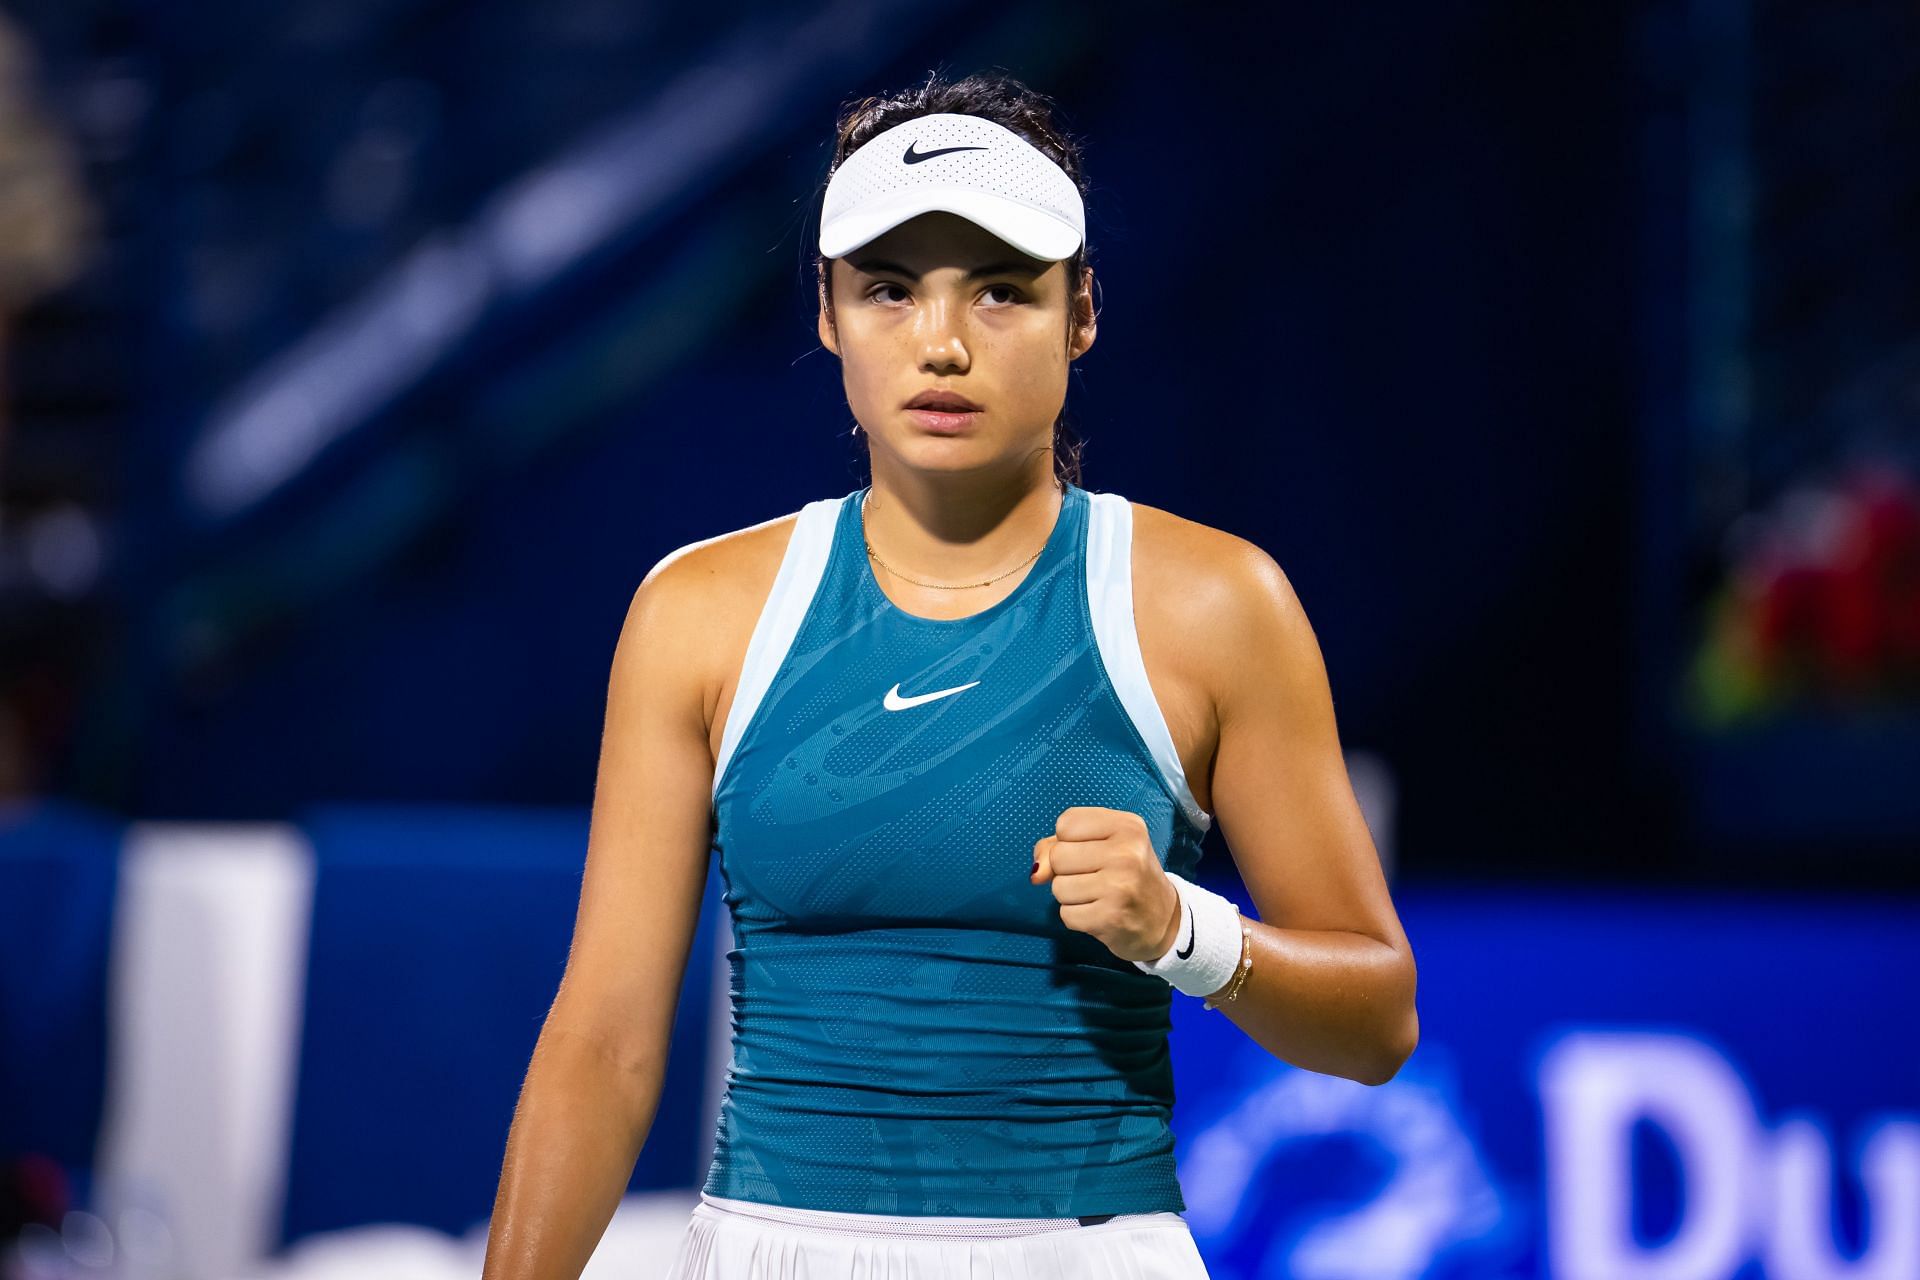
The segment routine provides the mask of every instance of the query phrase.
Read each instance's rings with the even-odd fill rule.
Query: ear
[[[830,286],[831,262],[828,266],[829,281],[820,283],[818,289],[818,309],[816,323],[817,334],[822,345],[838,357],[840,353],[838,349],[837,336],[827,306],[827,291]]]
[[[1083,271],[1081,286],[1070,295],[1070,309],[1073,319],[1073,329],[1069,347],[1069,360],[1077,359],[1091,347],[1097,334],[1097,322],[1092,294],[1093,278],[1093,269],[1087,266]]]

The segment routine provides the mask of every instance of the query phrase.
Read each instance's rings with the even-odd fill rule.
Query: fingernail
[[[1030,871],[1030,878],[1037,873],[1039,865],[1037,860],[1035,860]]]

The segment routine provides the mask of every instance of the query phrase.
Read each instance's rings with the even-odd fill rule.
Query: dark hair
[[[900,92],[848,101],[840,110],[833,158],[828,177],[861,145],[886,129],[931,113],[977,114],[1022,136],[1063,170],[1085,198],[1088,191],[1079,141],[1070,136],[1056,119],[1053,100],[1004,72],[991,69],[951,81],[932,71],[923,83]],[[1079,484],[1084,443],[1070,425],[1064,406],[1054,425],[1052,449],[1056,479]],[[1073,302],[1087,272],[1089,251],[1085,240],[1066,262],[1070,330],[1079,321]],[[829,260],[815,250],[816,284],[830,324],[833,320]]]

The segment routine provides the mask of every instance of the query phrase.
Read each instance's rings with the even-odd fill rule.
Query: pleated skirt
[[[664,1280],[1207,1280],[1207,1271],[1184,1218],[1173,1212],[1124,1214],[1087,1224],[1073,1218],[1018,1219],[903,1216],[807,1210],[716,1197],[702,1192]]]

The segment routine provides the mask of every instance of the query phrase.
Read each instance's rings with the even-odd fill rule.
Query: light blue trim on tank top
[[[1089,504],[1082,603],[1096,642],[1094,654],[1136,734],[1184,817],[1204,836],[1214,821],[1194,797],[1164,714],[1149,681],[1139,643],[1133,603],[1131,560],[1133,504],[1121,495],[1081,490]],[[733,756],[803,622],[827,568],[842,504],[854,499],[863,507],[871,485],[847,495],[807,503],[798,515],[774,583],[755,626],[723,732],[710,795],[717,797]],[[1039,557],[1012,592],[980,612],[953,619],[931,619],[903,610],[886,595],[863,558],[862,593],[897,619],[928,628],[954,630],[983,623],[1007,608],[1031,585],[1040,561],[1053,555],[1065,524],[1065,501]]]

